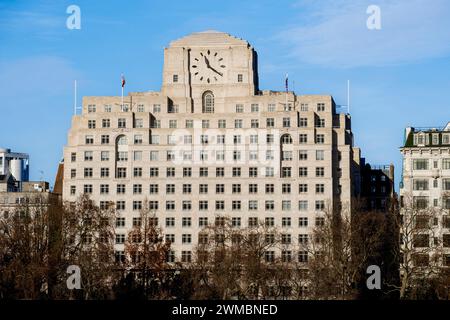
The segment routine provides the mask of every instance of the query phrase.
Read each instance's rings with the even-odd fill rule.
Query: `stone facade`
[[[258,85],[257,54],[248,42],[220,32],[208,31],[193,34],[172,42],[164,51],[163,85],[160,92],[143,92],[129,93],[122,102],[121,97],[83,97],[82,113],[73,117],[64,154],[63,200],[74,201],[82,192],[87,192],[101,207],[109,201],[115,202],[119,215],[116,231],[116,248],[119,259],[124,249],[123,240],[139,215],[139,211],[145,200],[150,203],[167,238],[171,240],[175,260],[189,261],[197,241],[197,235],[204,223],[213,223],[217,217],[230,217],[236,226],[247,227],[252,217],[280,227],[280,232],[291,235],[293,257],[299,235],[308,235],[325,210],[349,206],[353,195],[359,188],[359,165],[360,151],[354,147],[350,115],[336,112],[336,104],[330,95],[296,95],[292,92],[260,91]]]
[[[403,166],[402,179],[400,187],[400,202],[403,209],[411,202],[414,207],[420,210],[422,209],[432,213],[433,216],[429,222],[432,227],[429,231],[429,237],[427,243],[419,245],[421,249],[425,246],[430,248],[429,253],[430,256],[438,250],[443,253],[442,260],[440,260],[443,265],[450,266],[450,122],[443,128],[406,128],[404,145],[400,148],[403,158]]]

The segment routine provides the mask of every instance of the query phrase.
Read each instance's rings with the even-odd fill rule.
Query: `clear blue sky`
[[[172,40],[196,31],[216,29],[248,40],[259,53],[260,89],[283,90],[284,73],[288,72],[298,94],[332,94],[338,104],[346,104],[346,83],[349,78],[352,84],[352,117],[355,142],[369,162],[376,164],[394,163],[396,167],[397,186],[402,163],[398,147],[402,144],[404,126],[443,126],[450,118],[450,2],[446,0],[393,0],[347,1],[341,0],[259,1],[126,1],[122,0],[20,1],[1,0],[0,6],[0,146],[31,154],[31,179],[43,178],[53,183],[58,162],[61,158],[71,120],[73,100],[73,80],[78,79],[80,95],[120,95],[120,72],[126,73],[127,91],[160,90],[164,48]],[[81,30],[66,29],[67,8],[72,3],[81,8]],[[372,3],[381,8],[381,30],[368,30],[366,9]]]

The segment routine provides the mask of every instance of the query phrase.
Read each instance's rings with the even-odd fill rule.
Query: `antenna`
[[[350,80],[347,80],[347,102],[348,114],[350,114]]]

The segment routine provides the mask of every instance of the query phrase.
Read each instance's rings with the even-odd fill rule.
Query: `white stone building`
[[[403,158],[403,164],[402,181],[400,187],[400,200],[403,214],[410,212],[429,212],[432,216],[428,222],[431,227],[422,232],[418,232],[413,235],[419,238],[414,239],[413,246],[417,248],[418,252],[423,252],[417,257],[421,258],[419,263],[425,265],[431,263],[431,259],[436,252],[443,256],[439,258],[438,265],[450,266],[450,121],[444,128],[406,128],[404,145],[400,148]],[[416,209],[407,211],[408,205]]]
[[[214,222],[217,217],[229,217],[236,227],[245,227],[259,219],[277,227],[293,245],[288,253],[294,259],[304,259],[304,254],[295,249],[299,240],[307,236],[329,206],[349,206],[353,194],[359,191],[359,148],[354,148],[350,115],[338,112],[333,98],[328,95],[296,95],[292,92],[260,91],[258,85],[257,54],[247,41],[216,31],[194,33],[171,43],[164,51],[163,85],[160,92],[144,92],[130,93],[124,97],[123,106],[120,96],[109,97],[105,96],[83,97],[82,114],[73,116],[72,123],[64,153],[63,200],[74,201],[82,193],[88,193],[102,207],[109,201],[114,201],[120,215],[116,224],[116,258],[123,257],[124,241],[133,223],[138,223],[139,211],[144,201],[148,201],[167,239],[172,241],[173,259],[187,262],[192,259],[198,233],[205,224]]]

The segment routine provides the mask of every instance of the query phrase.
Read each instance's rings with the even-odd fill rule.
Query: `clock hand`
[[[208,68],[210,68],[210,64],[209,61],[206,56],[204,56],[205,62]]]
[[[214,68],[213,67],[209,67],[210,69],[221,76],[223,76],[223,73],[222,73],[218,71]]]

